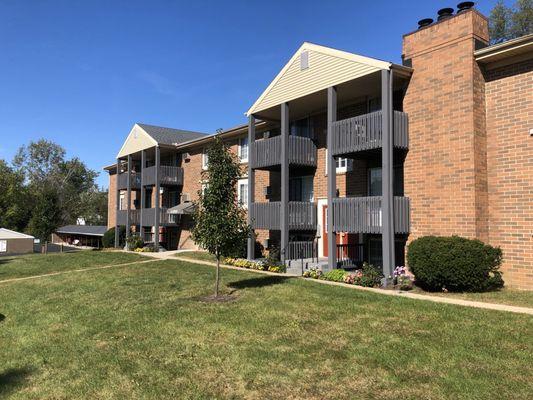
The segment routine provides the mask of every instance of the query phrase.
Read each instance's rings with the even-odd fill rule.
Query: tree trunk
[[[219,293],[219,280],[220,276],[219,272],[220,266],[220,257],[218,254],[216,258],[217,260],[216,273],[215,292],[215,297],[218,297]]]

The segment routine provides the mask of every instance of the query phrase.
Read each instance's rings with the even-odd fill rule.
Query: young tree
[[[241,168],[236,157],[221,140],[217,137],[212,145],[207,149],[208,167],[202,174],[206,185],[204,190],[199,192],[199,200],[195,203],[196,209],[194,217],[195,224],[192,231],[192,236],[195,242],[215,256],[217,261],[215,288],[215,297],[219,296],[220,264],[221,257],[231,256],[241,249],[251,233],[245,217],[245,212],[242,207],[237,201],[237,192],[236,185],[241,173]]]
[[[35,195],[34,206],[31,218],[28,225],[29,232],[36,237],[44,241],[48,240],[51,234],[61,223],[61,215],[58,196],[54,188],[45,186]]]
[[[512,8],[505,6],[503,0],[499,0],[494,7],[491,12],[489,19],[490,43],[494,44],[529,34],[533,33],[533,0],[517,0]]]

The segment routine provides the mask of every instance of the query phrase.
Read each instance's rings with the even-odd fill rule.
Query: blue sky
[[[112,162],[132,125],[137,122],[212,133],[218,128],[227,128],[245,122],[244,113],[303,42],[308,41],[400,63],[402,34],[416,29],[418,19],[435,16],[439,8],[455,5],[456,1],[310,1],[150,1],[0,0],[0,157],[9,161],[21,145],[40,138],[52,140],[66,148],[69,157],[78,156],[96,171]],[[477,9],[487,14],[497,0],[478,2]],[[107,175],[102,171],[98,183],[107,188]]]

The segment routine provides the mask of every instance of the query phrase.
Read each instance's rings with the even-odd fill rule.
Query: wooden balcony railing
[[[378,149],[382,147],[382,111],[378,111],[355,117],[334,122],[333,127],[333,145],[331,150],[333,155],[338,156],[367,150]],[[393,116],[393,139],[394,147],[404,149],[408,149],[408,117],[406,113],[398,111],[394,111]]]
[[[254,229],[276,230],[280,229],[281,202],[268,202],[264,203],[253,203],[250,211],[252,222]],[[311,202],[289,202],[289,230],[312,230],[316,229],[317,220],[316,205]]]
[[[281,136],[272,137],[272,138],[257,140],[252,144],[251,149],[253,156],[252,168],[266,168],[276,166],[281,164]],[[317,150],[316,146],[312,140],[308,138],[289,135],[289,164],[299,166],[316,167],[317,163]]]
[[[159,213],[159,222],[160,226],[171,226],[175,225],[179,222],[178,215],[172,214],[167,214],[167,208],[160,208]],[[144,208],[142,214],[142,226],[155,226],[155,208]],[[141,209],[131,209],[130,212],[130,225],[139,225],[141,216]],[[119,225],[126,225],[127,210],[118,210],[117,215],[117,221]]]
[[[382,196],[373,196],[371,197],[361,197],[339,198],[333,199],[334,229],[337,232],[360,233],[378,234],[382,232]],[[410,225],[409,198],[400,196],[394,196],[394,225],[395,233],[409,233]]]
[[[118,188],[123,190],[127,189],[127,186],[128,172],[125,172],[118,174],[117,182]],[[139,189],[141,185],[141,177],[140,173],[131,172],[131,188],[134,189]]]
[[[183,168],[174,166],[159,166],[159,183],[162,185],[183,185],[183,180],[184,172]],[[143,169],[143,185],[150,186],[155,185],[156,181],[155,179],[156,171],[156,166],[152,166]]]

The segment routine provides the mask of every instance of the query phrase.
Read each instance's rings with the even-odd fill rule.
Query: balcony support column
[[[144,179],[144,170],[146,162],[146,154],[145,150],[141,150],[141,164],[139,173],[141,177],[140,186],[141,184],[140,191],[140,217],[139,224],[140,236],[144,241],[143,222],[143,216],[145,205],[145,200],[146,192],[144,184],[145,184]]]
[[[382,230],[382,251],[384,280],[383,285],[386,286],[389,282],[388,276],[391,276],[395,267],[394,234],[393,183],[393,135],[392,84],[392,71],[386,70],[381,70],[382,130]]]
[[[155,150],[155,185],[154,189],[155,193],[155,208],[154,213],[155,211],[154,222],[154,250],[156,253],[159,249],[159,236],[160,214],[160,181],[159,177],[160,163],[160,147],[156,145]]]
[[[130,235],[131,223],[131,167],[132,159],[131,155],[127,155],[127,202],[126,225],[126,239],[128,239]]]
[[[117,159],[116,168],[116,177],[115,182],[116,190],[115,197],[116,195],[115,217],[115,248],[118,248],[120,244],[119,239],[119,225],[118,218],[119,220],[120,202],[120,192],[119,185],[120,163],[120,159]]]
[[[280,251],[282,262],[286,261],[287,257],[289,238],[289,104],[284,102],[281,106],[281,202],[280,219],[281,241]]]
[[[255,200],[255,172],[252,167],[254,162],[253,147],[255,140],[255,117],[250,114],[248,124],[248,186],[247,209],[247,222],[251,227],[253,223],[251,213],[252,205]],[[255,257],[255,232],[252,230],[247,242],[247,258],[252,261]]]
[[[328,237],[327,239],[328,253],[328,265],[329,269],[334,269],[337,267],[336,252],[336,232],[334,232],[333,200],[336,196],[336,161],[333,152],[333,124],[337,119],[337,89],[334,87],[329,87],[327,91],[328,102],[327,107],[327,146],[328,150],[327,155],[327,226]]]

